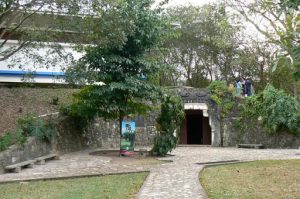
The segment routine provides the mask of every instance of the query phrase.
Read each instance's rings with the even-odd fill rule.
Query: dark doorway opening
[[[188,132],[187,136],[187,140],[188,144],[200,144],[204,143],[202,141],[203,136],[202,133],[202,117],[204,117],[200,114],[188,114],[187,117],[187,132]]]
[[[197,144],[210,145],[211,143],[211,130],[208,117],[204,117],[202,111],[200,110],[186,110],[185,113],[185,119],[181,127],[180,144]]]

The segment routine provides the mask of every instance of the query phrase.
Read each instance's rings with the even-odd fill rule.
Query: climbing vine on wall
[[[226,82],[222,81],[213,81],[208,87],[211,93],[211,98],[217,105],[219,110],[220,116],[219,118],[221,130],[220,128],[220,146],[223,146],[224,135],[223,128],[224,118],[229,114],[232,109],[234,105],[233,97],[232,93],[228,91],[228,88]]]

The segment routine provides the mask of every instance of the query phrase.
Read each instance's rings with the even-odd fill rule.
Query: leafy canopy
[[[88,84],[74,97],[74,103],[71,108],[71,113],[85,116],[89,119],[97,115],[109,119],[117,119],[121,120],[130,114],[143,113],[150,108],[151,102],[155,103],[160,94],[160,90],[155,84],[151,82],[151,78],[158,70],[158,66],[146,57],[147,53],[160,46],[162,39],[167,32],[167,24],[160,14],[158,10],[151,10],[152,1],[148,0],[127,0],[122,2],[115,11],[124,18],[127,18],[127,23],[133,28],[131,32],[126,32],[126,39],[123,45],[95,45],[84,47],[83,50],[85,54],[74,68],[71,68],[67,73],[69,82],[81,84]],[[93,34],[97,35],[98,31]]]

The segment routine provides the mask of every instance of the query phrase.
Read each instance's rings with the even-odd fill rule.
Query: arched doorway
[[[187,103],[184,107],[185,107],[185,118],[181,126],[180,139],[180,144],[192,144],[207,145],[211,145],[212,141],[212,133],[211,128],[209,122],[209,118],[207,112],[207,105],[203,103],[190,103],[192,104]]]

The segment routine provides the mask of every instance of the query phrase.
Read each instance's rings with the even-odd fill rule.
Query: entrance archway
[[[207,111],[207,105],[203,103],[191,104],[187,103],[184,107],[185,107],[185,118],[181,126],[180,140],[180,144],[192,144],[211,145],[212,141],[212,133],[211,128],[209,123],[209,119]]]

